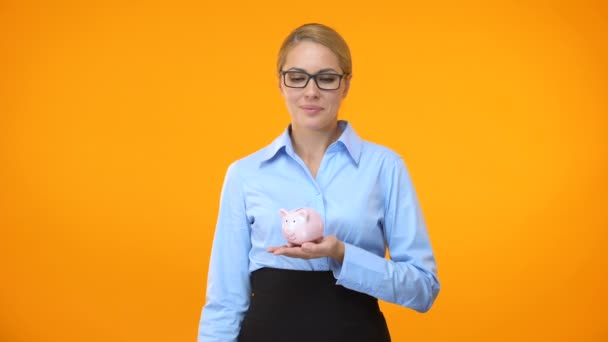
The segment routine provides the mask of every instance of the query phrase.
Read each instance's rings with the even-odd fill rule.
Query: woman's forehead
[[[310,42],[305,41],[297,44],[290,50],[286,57],[284,69],[291,69],[296,68],[308,72],[316,72],[323,69],[333,69],[336,71],[340,71],[339,60],[335,53],[328,48],[318,43]]]

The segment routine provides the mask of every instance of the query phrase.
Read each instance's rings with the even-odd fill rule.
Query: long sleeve
[[[221,195],[219,213],[214,238],[210,261],[207,284],[206,302],[202,312],[198,335],[198,342],[227,342],[236,341],[240,330],[240,324],[249,305],[250,291],[249,264],[248,254],[251,248],[250,230],[245,211],[245,203],[242,188],[242,180],[238,173],[237,164],[232,164],[227,171]]]
[[[385,196],[385,211],[383,225],[385,241],[389,249],[390,260],[351,244],[345,244],[345,252],[342,265],[332,260],[331,266],[338,284],[354,290],[366,293],[377,298],[422,312],[428,311],[439,293],[440,286],[437,276],[436,264],[423,216],[409,175],[402,159],[398,159],[386,175]]]

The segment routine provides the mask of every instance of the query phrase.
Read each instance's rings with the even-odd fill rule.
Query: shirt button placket
[[[329,227],[327,226],[326,211],[325,203],[323,193],[320,188],[318,184],[315,182],[317,189],[317,193],[314,200],[314,209],[319,213],[323,220],[324,226],[324,236],[329,234]],[[329,261],[327,257],[319,259],[319,266],[320,270],[328,270]]]

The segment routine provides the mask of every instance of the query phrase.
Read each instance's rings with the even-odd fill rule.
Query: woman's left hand
[[[307,242],[299,246],[290,247],[286,245],[274,247],[269,247],[267,251],[276,255],[282,255],[295,258],[307,259],[311,259],[323,257],[331,257],[340,263],[343,261],[345,247],[343,242],[339,240],[333,235],[324,236],[321,241],[317,243],[313,242]]]

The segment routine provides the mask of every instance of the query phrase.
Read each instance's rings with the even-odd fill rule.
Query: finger
[[[281,246],[283,247],[278,247],[273,249],[271,252],[272,253],[275,255],[280,255],[284,254],[287,247],[285,247]]]
[[[272,252],[273,254],[278,255],[288,255],[293,254],[296,247],[280,246],[281,247],[276,247]]]
[[[296,258],[310,258],[310,256],[304,251],[299,247],[285,247],[279,249],[274,252],[274,255],[281,255]]]
[[[275,251],[281,248],[285,247],[287,246],[272,246],[267,248],[267,252],[273,253]]]

